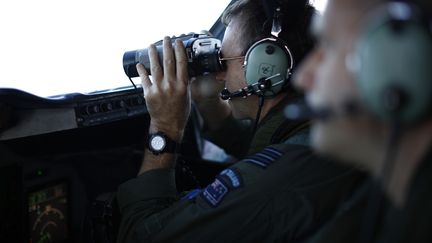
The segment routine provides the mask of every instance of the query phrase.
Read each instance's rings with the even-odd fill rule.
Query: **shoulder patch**
[[[242,179],[239,173],[234,170],[234,169],[229,168],[224,170],[220,173],[220,176],[227,177],[230,182],[230,184],[234,189],[242,186]]]
[[[223,199],[229,191],[229,188],[220,180],[216,178],[213,183],[207,186],[201,194],[203,198],[210,206],[214,207],[218,206]]]
[[[282,152],[274,148],[270,147],[266,147],[261,151],[255,154],[247,157],[242,161],[256,165],[262,168],[266,168],[269,164],[276,160],[280,158],[283,154]]]

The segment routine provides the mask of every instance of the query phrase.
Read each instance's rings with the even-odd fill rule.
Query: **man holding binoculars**
[[[163,39],[163,59],[159,60],[158,51],[153,44],[148,50],[151,78],[143,65],[138,64],[137,69],[142,81],[144,95],[150,116],[149,141],[138,177],[121,185],[118,192],[118,200],[122,216],[118,242],[271,242],[286,242],[300,240],[316,230],[332,215],[339,204],[344,200],[364,177],[351,167],[342,166],[314,155],[308,146],[308,127],[306,122],[285,121],[282,111],[288,103],[300,101],[302,96],[291,88],[289,81],[296,63],[301,61],[313,44],[307,32],[314,10],[306,1],[264,1],[242,0],[236,2],[225,11],[223,19],[227,26],[219,58],[223,65],[221,70],[215,74],[216,79],[223,82],[226,89],[220,94],[228,103],[211,94],[198,105],[202,113],[212,113],[209,129],[215,131],[223,130],[224,122],[228,126],[227,139],[243,133],[235,130],[243,125],[236,124],[232,117],[239,119],[249,118],[255,121],[253,138],[247,157],[221,172],[207,188],[192,191],[179,200],[175,186],[174,169],[178,145],[181,141],[191,108],[191,90],[188,73],[188,58],[182,41],[176,40],[174,48],[169,37]]]

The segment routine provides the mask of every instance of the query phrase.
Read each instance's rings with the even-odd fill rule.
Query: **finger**
[[[152,84],[147,72],[145,69],[144,65],[143,65],[139,63],[136,66],[139,76],[140,76],[143,89],[144,95],[145,97],[145,95]]]
[[[175,70],[176,70],[175,62],[175,58],[170,37],[166,36],[163,41],[163,64],[164,76],[166,81],[176,81],[176,74]]]
[[[162,81],[163,76],[162,67],[160,66],[159,59],[156,47],[153,44],[149,46],[148,51],[149,58],[150,62],[150,66],[151,74],[153,78],[154,84],[157,85]]]
[[[140,63],[139,62],[136,66],[139,76],[140,76],[143,87],[148,88],[151,86],[151,81],[147,72],[144,66]]]
[[[187,85],[189,81],[188,75],[187,62],[187,58],[185,49],[182,41],[180,40],[176,40],[175,50],[176,70],[176,75],[179,82],[183,82],[183,84]]]

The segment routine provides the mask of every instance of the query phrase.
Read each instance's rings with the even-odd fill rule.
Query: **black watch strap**
[[[164,153],[178,153],[180,149],[180,145],[177,142],[170,138],[164,133],[159,131],[159,132],[149,134],[146,146],[153,154],[158,155]],[[164,143],[163,145],[159,144],[163,142]],[[156,142],[157,146],[154,146]]]

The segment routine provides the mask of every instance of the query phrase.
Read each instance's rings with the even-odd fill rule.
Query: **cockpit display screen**
[[[68,238],[68,187],[66,183],[55,183],[57,184],[52,184],[38,190],[31,191],[28,195],[28,206],[29,228],[29,243],[46,243],[50,242],[57,243],[66,241]]]

